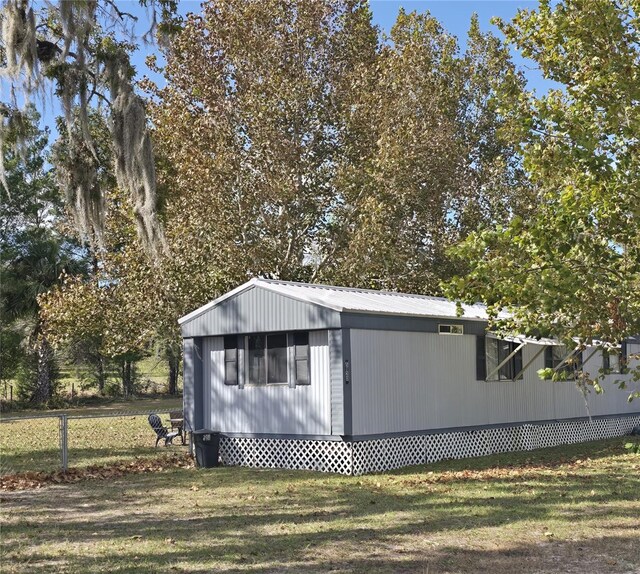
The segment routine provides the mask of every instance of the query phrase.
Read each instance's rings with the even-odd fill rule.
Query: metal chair
[[[169,429],[162,424],[160,417],[156,414],[149,414],[148,421],[150,425],[155,432],[157,437],[155,446],[157,447],[160,440],[165,440],[165,446],[172,444],[172,440],[181,433],[175,432],[169,432]]]

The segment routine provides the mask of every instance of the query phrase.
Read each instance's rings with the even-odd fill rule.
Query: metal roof
[[[413,294],[342,287],[317,284],[311,284],[255,278],[179,319],[180,324],[191,320],[212,308],[246,290],[256,287],[268,290],[290,298],[328,308],[340,312],[393,315],[450,319],[461,319],[486,321],[488,317],[485,306],[480,304],[462,305],[463,315],[458,317],[456,303],[447,299]]]

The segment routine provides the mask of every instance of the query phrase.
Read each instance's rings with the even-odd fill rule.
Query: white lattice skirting
[[[551,423],[498,427],[465,431],[448,432],[392,437],[373,440],[349,441],[233,437],[221,436],[220,457],[223,464],[265,468],[302,469],[356,475],[388,470],[446,459],[466,458],[504,452],[521,451],[625,435],[640,423],[640,415],[634,416],[599,418],[591,421],[585,420],[562,421]]]

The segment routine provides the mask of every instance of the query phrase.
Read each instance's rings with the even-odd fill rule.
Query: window
[[[603,368],[608,375],[609,373],[616,374],[620,374],[620,352],[616,351],[612,352],[606,349],[603,352]]]
[[[295,333],[293,337],[294,341],[294,362],[295,366],[294,373],[296,385],[310,385],[309,358],[309,335],[306,331],[302,333]]]
[[[267,384],[288,384],[288,379],[287,370],[288,366],[287,359],[287,338],[286,334],[275,334],[266,336],[267,346]]]
[[[233,335],[224,337],[224,355],[225,359],[224,372],[224,381],[225,385],[238,385],[238,340],[237,336]]]
[[[573,379],[575,370],[580,370],[582,367],[582,351],[575,351],[567,358],[568,353],[567,348],[563,345],[554,345],[552,346],[547,346],[545,350],[545,368],[557,370],[561,377],[567,379]]]
[[[502,340],[491,337],[486,337],[485,344],[486,370],[487,380],[495,381],[500,380],[514,380],[516,377],[521,378],[522,365],[522,349],[518,350],[514,355],[513,353],[520,344],[516,342]],[[512,356],[496,371],[497,367],[512,354]]]
[[[618,350],[604,349],[603,352],[603,369],[606,374],[625,374],[626,372],[627,355],[626,342],[623,342]]]
[[[438,329],[439,334],[454,335],[464,335],[464,325],[447,325],[441,324],[438,326],[439,330]]]
[[[309,358],[309,332],[292,333],[278,333],[249,335],[245,337],[246,353],[246,382],[251,385],[310,385]]]
[[[247,381],[249,384],[260,385],[266,384],[266,363],[265,359],[266,341],[266,335],[252,335],[246,337],[247,343],[247,372],[248,376]]]

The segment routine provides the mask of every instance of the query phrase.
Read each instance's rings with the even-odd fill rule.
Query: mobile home
[[[573,382],[540,381],[536,371],[546,366],[561,368],[567,353],[556,341],[519,338],[500,340],[487,331],[487,314],[482,305],[463,306],[464,314],[458,317],[455,302],[427,296],[260,279],[254,279],[180,319],[184,346],[184,404],[186,423],[192,430],[209,429],[221,432],[220,455],[223,463],[261,467],[302,468],[356,475],[449,458],[457,458],[571,443],[625,434],[640,423],[640,401],[627,402],[628,394],[617,389],[613,382],[627,375],[617,373],[618,357],[587,349],[579,358],[589,372],[597,372],[605,362],[611,373],[603,381],[604,395],[588,394],[586,400]],[[640,351],[640,339],[629,339],[619,351],[627,356]]]

